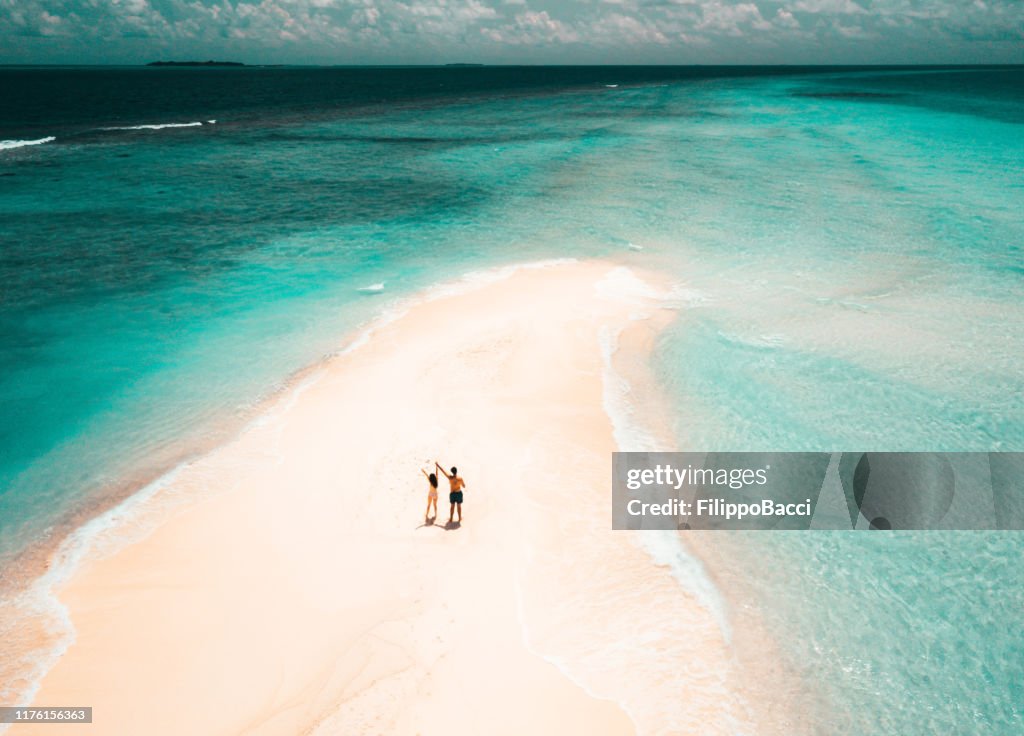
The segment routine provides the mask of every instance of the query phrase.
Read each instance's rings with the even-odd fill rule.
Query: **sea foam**
[[[205,124],[200,121],[192,121],[194,122],[179,123],[145,124],[130,126],[109,126],[100,129],[107,131],[154,130],[158,130],[170,128],[182,128],[199,127]],[[213,124],[215,121],[210,120],[207,124]]]
[[[18,140],[16,139],[0,141],[0,150],[5,150],[37,145],[48,143],[56,140],[56,136],[48,136],[40,139],[22,140]]]
[[[603,405],[612,425],[614,441],[618,451],[652,452],[673,450],[644,426],[642,411],[634,402],[633,387],[628,379],[614,368],[614,358],[618,348],[618,333],[605,328],[600,333],[603,368]],[[731,629],[726,605],[721,595],[709,577],[700,561],[688,552],[676,532],[648,530],[636,533],[637,542],[658,566],[667,567],[673,576],[715,619],[726,641],[731,640]],[[700,302],[700,295],[678,286],[666,292],[649,285],[626,267],[612,269],[595,287],[600,296],[628,301],[640,305],[644,303],[662,307],[674,307]]]

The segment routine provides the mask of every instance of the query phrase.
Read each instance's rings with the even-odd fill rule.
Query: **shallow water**
[[[478,268],[544,258],[606,256],[673,276],[687,294],[678,322],[660,343],[654,369],[673,405],[681,450],[1024,450],[1023,341],[1024,72],[1017,70],[824,70],[606,69],[259,70],[1,70],[6,99],[0,111],[0,509],[0,559],[8,560],[109,488],[151,476],[233,431],[257,403],[394,299]],[[817,733],[928,733],[969,728],[1002,735],[1020,731],[1022,544],[1013,534],[871,536],[811,534],[723,536],[709,559],[743,572],[720,580],[726,594],[756,597],[796,672],[833,706],[836,723],[815,722]]]

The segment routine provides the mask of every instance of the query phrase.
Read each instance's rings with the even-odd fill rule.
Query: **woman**
[[[430,520],[430,512],[431,504],[433,504],[434,514],[434,520],[437,516],[438,484],[437,476],[433,473],[428,474],[425,470],[421,468],[421,472],[427,477],[429,484],[427,507],[425,517],[426,522]]]

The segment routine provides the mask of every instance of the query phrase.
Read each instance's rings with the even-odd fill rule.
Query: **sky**
[[[0,0],[0,63],[94,64],[99,63],[142,63],[159,59],[216,59],[258,64],[430,64],[459,62],[544,64],[977,63],[1024,63],[1024,0],[588,0]]]

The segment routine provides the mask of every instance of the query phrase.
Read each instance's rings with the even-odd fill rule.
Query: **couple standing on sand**
[[[448,523],[452,523],[457,506],[458,512],[457,522],[461,523],[462,517],[461,507],[463,500],[463,491],[466,485],[462,477],[458,476],[456,467],[452,465],[450,475],[435,460],[435,466],[438,471],[446,476],[450,485],[449,499],[450,503],[450,513]],[[438,480],[435,473],[429,473],[421,468],[422,473],[428,478],[429,486],[427,507],[425,519],[429,520],[430,507],[433,503],[434,519],[437,519]]]

